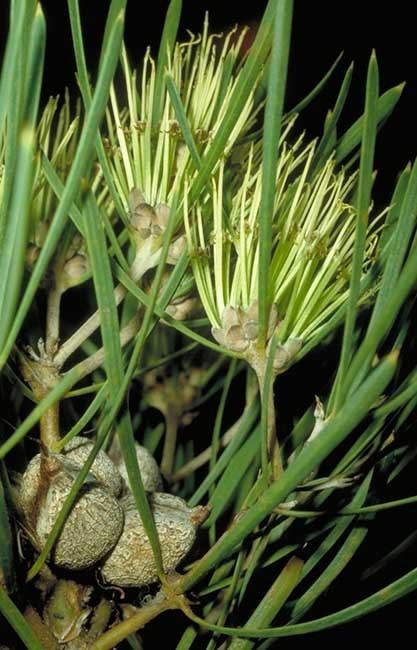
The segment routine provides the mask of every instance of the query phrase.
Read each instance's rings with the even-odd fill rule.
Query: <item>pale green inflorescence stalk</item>
[[[320,328],[347,301],[354,243],[356,214],[350,202],[357,176],[338,168],[331,157],[319,171],[313,172],[315,142],[306,145],[302,135],[292,145],[287,142],[293,119],[282,136],[280,157],[277,166],[269,292],[271,308],[268,341],[275,332],[279,341],[274,361],[275,373],[284,371],[294,359],[302,346],[313,338]],[[205,203],[194,207],[184,204],[184,220],[192,267],[201,300],[212,326],[212,334],[221,345],[252,361],[258,338],[257,306],[259,249],[258,226],[262,181],[259,147],[250,146],[245,164],[246,168],[241,185],[229,192],[225,180],[225,163],[221,163],[213,179],[212,197]],[[373,220],[368,230],[364,272],[372,259],[381,223],[381,215]]]

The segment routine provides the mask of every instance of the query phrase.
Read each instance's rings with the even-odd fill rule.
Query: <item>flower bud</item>
[[[258,302],[254,301],[245,311],[242,307],[237,308],[227,305],[224,309],[222,315],[222,328],[212,328],[212,335],[219,344],[233,351],[242,353],[248,350],[250,344],[258,339],[259,334],[258,311]],[[276,305],[272,305],[270,310],[268,323],[267,340],[271,338],[278,322]]]
[[[78,285],[84,281],[86,275],[90,269],[88,259],[85,255],[78,253],[66,261],[63,267],[61,280],[64,288],[67,289]]]
[[[31,270],[34,266],[40,254],[41,249],[35,244],[31,243],[27,246],[25,258],[26,266]]]
[[[156,217],[155,212],[149,204],[145,203],[141,203],[136,207],[135,211],[131,216],[131,221],[130,223],[141,239],[147,239],[151,236],[154,222]]]
[[[301,339],[297,338],[290,338],[282,345],[278,345],[276,349],[273,365],[274,370],[278,373],[282,372],[287,369],[290,364],[301,348],[303,343]]]

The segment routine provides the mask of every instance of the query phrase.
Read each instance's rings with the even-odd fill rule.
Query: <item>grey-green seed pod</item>
[[[51,554],[52,561],[58,566],[74,570],[83,570],[95,565],[115,546],[122,532],[124,520],[123,510],[116,498],[103,488],[87,483],[82,488],[75,504],[67,518]],[[19,504],[25,519],[31,527],[33,534],[33,541],[38,550],[42,549],[69,493],[74,481],[73,477],[63,469],[51,478],[51,482],[44,494],[40,494],[40,462],[36,461],[31,462],[22,477],[19,494]]]
[[[149,451],[144,447],[136,443],[135,445],[136,449],[136,454],[141,476],[145,491],[150,492],[156,492],[161,490],[163,486],[159,468],[155,460]],[[118,469],[127,486],[129,486],[129,481],[126,468],[123,460],[121,460]]]
[[[89,480],[95,480],[102,487],[112,495],[118,497],[122,490],[123,485],[122,478],[117,468],[105,452],[99,451],[94,461],[89,473]],[[93,447],[93,443],[89,439],[78,436],[70,441],[66,446],[63,453],[54,456],[62,466],[70,474],[76,475],[87,459]],[[28,484],[27,499],[31,504],[35,498],[39,487],[41,456],[42,455],[38,454],[31,459],[24,473],[32,478],[32,485]],[[26,506],[22,504],[24,510]]]
[[[131,496],[122,499],[125,511],[125,523],[123,532],[117,544],[104,563],[101,570],[104,580],[108,583],[122,587],[139,587],[151,584],[158,580],[156,568],[150,543],[138,512]],[[184,500],[175,496],[163,493],[155,493],[149,497],[161,545],[164,572],[168,573],[174,571],[187,555],[194,543],[196,535],[196,527],[201,520],[201,508],[190,509]]]
[[[106,488],[109,493],[116,497],[120,495],[123,483],[120,473],[115,465],[105,452],[100,450],[97,455],[90,470],[90,472],[95,479]],[[65,457],[81,466],[85,463],[93,447],[93,443],[89,439],[78,436],[70,441],[65,447],[64,452]]]

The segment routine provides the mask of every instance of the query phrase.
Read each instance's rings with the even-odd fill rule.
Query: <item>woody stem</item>
[[[51,357],[55,352],[57,343],[59,339],[60,325],[60,308],[62,293],[61,289],[58,287],[54,287],[49,291],[48,296],[46,322],[46,336],[45,345],[46,351]]]
[[[40,402],[46,396],[57,382],[59,378],[55,369],[45,364],[43,360],[37,361],[33,361],[28,359],[22,355],[22,363],[21,367],[23,376],[25,380],[30,386],[36,398]],[[56,445],[60,440],[59,413],[59,401],[46,410],[40,419],[40,438],[42,447],[45,452],[53,451]]]
[[[110,650],[128,637],[144,627],[150,621],[166,610],[179,608],[178,599],[165,598],[159,602],[142,607],[139,611],[123,621],[115,625],[105,632],[92,646],[92,650]]]

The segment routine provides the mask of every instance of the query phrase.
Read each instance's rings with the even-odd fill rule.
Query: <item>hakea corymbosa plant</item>
[[[81,101],[73,114],[66,96],[61,111],[53,98],[39,114],[46,26],[40,4],[34,0],[11,2],[10,29],[0,81],[0,384],[4,411],[0,441],[0,612],[28,648],[85,647],[101,650],[142,643],[136,633],[166,609],[176,610],[182,638],[168,640],[183,650],[212,634],[207,647],[226,644],[232,648],[252,648],[254,640],[318,631],[363,615],[417,588],[416,569],[361,601],[355,587],[379,571],[416,539],[399,534],[391,549],[372,566],[354,571],[355,604],[321,618],[298,623],[356,556],[382,510],[417,502],[415,496],[398,499],[397,479],[415,458],[412,414],[415,404],[416,372],[403,362],[401,348],[415,352],[410,295],[417,281],[416,244],[417,161],[400,174],[386,217],[373,207],[375,135],[398,101],[401,86],[380,94],[376,55],[369,60],[363,115],[344,132],[340,120],[353,72],[349,65],[318,142],[298,133],[295,116],[319,96],[334,67],[298,105],[285,112],[285,88],[291,36],[292,0],[270,0],[251,49],[242,56],[244,32],[237,30],[221,38],[210,34],[207,20],[202,34],[176,45],[182,1],[170,1],[157,59],[147,52],[138,73],[132,69],[123,46],[124,0],[111,0],[96,79],[87,69],[78,0],[68,1]],[[279,385],[290,399],[273,399],[274,380],[281,373]],[[313,358],[285,372],[315,347]],[[332,335],[332,355],[320,346]],[[394,501],[387,501],[393,480],[396,487]]]
[[[247,360],[257,375],[262,396],[268,356],[272,355],[272,377],[284,372],[295,361],[303,346],[318,336],[323,327],[347,302],[353,256],[357,216],[351,201],[357,175],[338,168],[334,159],[330,157],[321,169],[315,169],[316,142],[306,145],[302,136],[292,145],[286,140],[294,119],[286,127],[276,170],[272,228],[272,241],[267,293],[269,315],[265,343],[259,342],[258,298],[259,292],[259,219],[262,185],[262,169],[259,163],[259,152],[251,145],[245,163],[246,170],[240,186],[231,192],[225,180],[225,165],[222,161],[212,181],[211,197],[195,206],[188,206],[187,186],[184,195],[184,221],[191,263],[199,295],[211,324],[213,337],[223,348]],[[381,224],[380,216],[370,220],[367,232],[362,273],[364,277],[372,260]],[[269,453],[275,456],[275,473],[281,473],[282,469],[274,428],[273,393],[269,393]],[[360,302],[368,295],[363,291]]]

